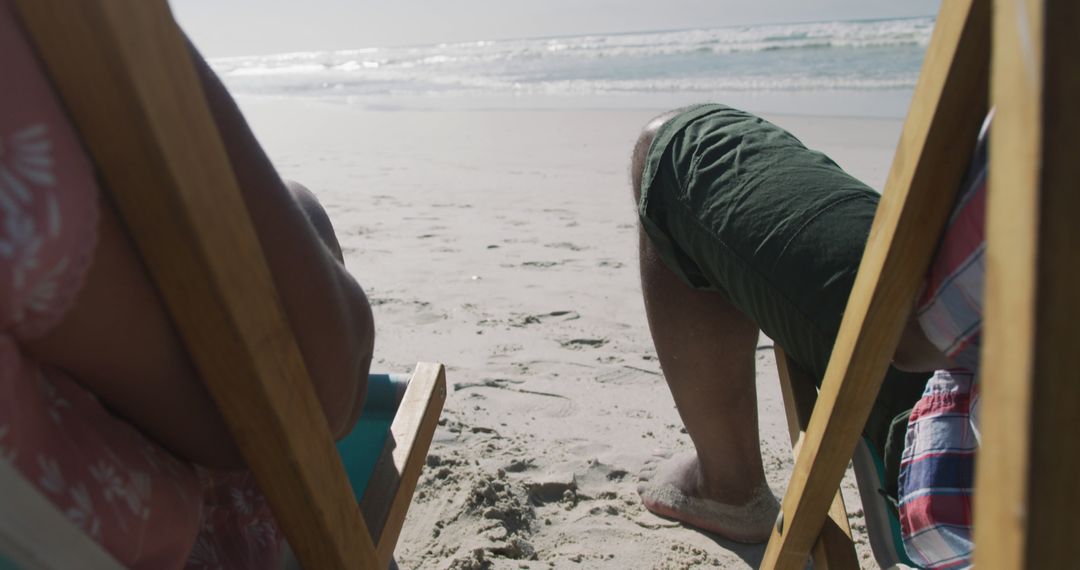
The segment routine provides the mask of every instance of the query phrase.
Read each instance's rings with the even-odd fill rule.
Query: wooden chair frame
[[[987,233],[988,260],[982,369],[982,446],[978,455],[975,506],[976,563],[981,568],[1064,567],[1080,558],[1080,527],[1074,514],[1080,506],[1080,455],[1052,435],[1075,425],[1080,409],[1080,369],[1069,359],[1080,344],[1080,268],[1075,253],[1080,250],[1080,161],[1073,156],[1080,145],[1080,68],[1080,7],[1073,0],[995,0],[991,29],[991,0],[943,0],[932,40],[834,350],[785,495],[781,515],[765,553],[761,568],[802,569],[811,550],[832,532],[823,523],[870,410],[961,181],[990,90],[996,111],[991,143]]]
[[[297,350],[286,325],[231,172],[175,25],[163,3],[144,0],[20,0],[16,1],[67,104],[171,308],[178,325],[303,563],[310,568],[384,567],[390,556],[374,543],[350,495]],[[1080,370],[1070,358],[1078,345],[1080,224],[1074,219],[1080,212],[1080,162],[1074,156],[1080,134],[1080,33],[1080,7],[1073,0],[994,0],[992,98],[997,114],[991,145],[986,306],[983,365],[983,444],[978,458],[975,530],[979,568],[1059,567],[1079,558],[1080,458],[1067,438],[1054,437],[1080,414]],[[829,542],[823,526],[832,505],[834,529],[847,535],[836,492],[950,208],[967,162],[958,150],[970,148],[986,105],[991,34],[989,0],[945,0],[820,395],[796,450],[797,460],[780,519],[764,555],[763,568],[802,568],[815,545]],[[123,126],[110,121],[117,116],[135,117]],[[445,384],[436,380],[432,393],[445,392]],[[213,203],[199,188],[214,188]],[[425,413],[417,423],[434,421]]]
[[[172,318],[298,559],[307,569],[387,568],[445,397],[445,379],[442,365],[420,364],[402,403],[377,471],[363,500],[364,514],[357,505],[273,283],[217,128],[212,118],[184,40],[165,0],[15,0],[15,5],[73,121],[165,301]]]

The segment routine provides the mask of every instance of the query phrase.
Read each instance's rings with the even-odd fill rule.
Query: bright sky
[[[775,23],[853,19],[867,19],[930,15],[936,13],[941,0],[170,0],[179,21],[206,56],[249,55],[295,51],[373,47],[479,40]]]

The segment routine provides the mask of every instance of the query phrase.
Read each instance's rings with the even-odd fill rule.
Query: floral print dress
[[[0,355],[0,461],[14,467],[76,525],[126,567],[142,569],[218,569],[271,568],[280,566],[282,537],[250,475],[213,473],[177,459],[128,423],[110,413],[93,395],[65,372],[35,360],[21,350],[22,342],[45,334],[60,321],[73,303],[92,260],[96,241],[99,194],[94,170],[16,19],[10,0],[0,0]]]

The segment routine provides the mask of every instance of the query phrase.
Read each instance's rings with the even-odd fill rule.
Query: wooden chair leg
[[[813,410],[817,395],[812,379],[792,361],[787,356],[781,347],[775,345],[774,350],[793,454],[797,460],[801,445],[801,441]],[[812,549],[811,554],[815,569],[859,569],[858,557],[855,550],[842,493],[838,489],[829,510],[827,519]]]

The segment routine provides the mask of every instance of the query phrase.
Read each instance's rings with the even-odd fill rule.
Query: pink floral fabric
[[[32,359],[20,349],[23,341],[43,335],[59,322],[74,301],[92,259],[96,241],[98,194],[94,170],[22,31],[9,0],[0,0],[0,169],[0,461],[13,466],[75,524],[127,567],[139,569],[189,568],[195,570],[270,568],[280,565],[282,537],[250,474],[215,474],[179,460],[140,433],[134,426],[113,415],[87,390],[65,372]]]

